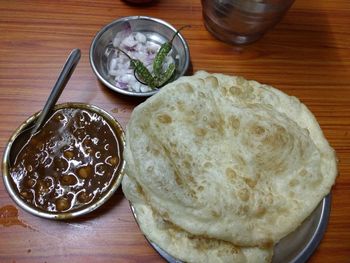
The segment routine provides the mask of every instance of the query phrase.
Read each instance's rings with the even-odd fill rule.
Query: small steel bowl
[[[112,47],[112,41],[116,34],[129,24],[133,32],[140,32],[146,35],[148,41],[150,41],[160,46],[163,43],[170,40],[177,30],[170,24],[162,20],[146,16],[131,16],[116,20],[102,28],[93,39],[90,49],[90,63],[94,72],[100,81],[109,88],[119,93],[126,95],[144,97],[150,96],[156,93],[160,89],[156,89],[146,92],[137,92],[121,89],[115,85],[115,81],[113,77],[108,74],[108,59],[106,54],[106,50]],[[172,55],[175,60],[176,70],[173,80],[174,80],[185,74],[188,69],[190,59],[189,48],[181,33],[178,33],[173,42],[173,46]]]
[[[125,166],[125,162],[122,157],[125,146],[125,134],[120,124],[108,113],[100,108],[92,105],[81,103],[63,103],[55,106],[54,111],[65,108],[71,108],[91,111],[104,118],[108,123],[116,136],[120,150],[120,162],[117,170],[111,182],[108,190],[97,200],[88,205],[65,212],[48,212],[35,207],[25,202],[20,196],[10,174],[10,169],[9,158],[12,144],[14,140],[21,131],[27,127],[38,118],[40,111],[30,117],[23,123],[17,129],[10,138],[4,152],[2,163],[2,171],[4,184],[10,196],[19,207],[32,214],[43,218],[60,220],[65,219],[70,219],[92,212],[106,202],[114,193],[119,186],[121,182]]]

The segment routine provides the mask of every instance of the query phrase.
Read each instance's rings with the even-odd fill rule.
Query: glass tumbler
[[[262,37],[267,31],[279,22],[294,2],[294,0],[201,0],[203,16],[205,25],[208,31],[212,33],[217,39],[233,44],[247,44],[255,41]]]

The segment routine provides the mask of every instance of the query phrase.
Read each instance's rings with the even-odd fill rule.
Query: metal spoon
[[[81,56],[81,53],[79,49],[74,49],[70,54],[56,82],[49,96],[43,109],[38,117],[36,121],[31,124],[19,133],[13,141],[9,155],[10,168],[15,164],[16,158],[33,134],[34,134],[38,131],[50,115],[52,110],[61,94],[72,74]]]

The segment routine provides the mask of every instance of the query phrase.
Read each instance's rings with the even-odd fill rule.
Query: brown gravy
[[[38,133],[33,136],[18,155],[14,166],[10,171],[11,177],[21,198],[31,206],[50,212],[68,212],[82,207],[97,201],[108,190],[120,163],[120,150],[118,140],[108,122],[101,116],[91,111],[73,108],[65,108],[56,111],[45,124]]]

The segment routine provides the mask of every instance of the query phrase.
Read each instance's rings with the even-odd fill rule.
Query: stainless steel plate
[[[322,239],[326,229],[329,219],[331,203],[331,195],[329,194],[324,198],[310,216],[293,232],[281,240],[274,248],[274,255],[271,263],[305,263],[313,253]],[[170,255],[156,244],[149,240],[146,238],[153,248],[169,263],[182,263],[182,261],[176,259]],[[137,216],[131,203],[131,209],[137,222]]]

